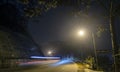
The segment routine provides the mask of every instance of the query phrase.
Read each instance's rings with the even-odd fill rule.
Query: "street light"
[[[78,31],[78,35],[80,36],[84,36],[85,32],[83,30],[79,30],[81,31]]]
[[[83,30],[79,30],[77,34],[79,34],[77,35],[83,37],[85,35],[85,31]],[[81,58],[83,58],[83,52],[81,50]]]
[[[47,55],[48,53],[48,55],[52,55],[52,51],[48,51]]]
[[[96,50],[95,37],[93,32],[91,33],[92,37],[92,41],[94,50],[95,59],[97,68],[98,70],[98,65],[97,54]],[[84,30],[80,30],[79,32],[78,30],[78,35],[80,36],[84,36],[85,35],[85,31]]]

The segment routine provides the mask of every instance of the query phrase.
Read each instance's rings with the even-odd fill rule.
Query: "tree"
[[[90,69],[91,67],[93,70],[95,62],[94,57],[90,56],[89,56],[85,59],[86,60],[84,61],[90,65]]]
[[[31,17],[40,15],[45,12],[46,12],[51,9],[54,8],[58,7],[57,6],[57,0],[18,0],[18,1],[23,7],[22,11],[23,9],[23,14],[28,17]]]

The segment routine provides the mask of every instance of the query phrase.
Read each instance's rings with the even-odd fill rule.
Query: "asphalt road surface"
[[[9,70],[0,71],[1,72],[102,72],[100,71],[95,71],[88,69],[79,68],[77,64],[72,61],[66,60],[58,61],[60,60],[50,60],[48,61],[36,61],[32,62],[22,63],[20,65],[20,69],[16,69],[15,71]]]
[[[61,62],[60,60],[59,62],[49,61],[49,62],[42,62],[43,64],[39,64],[39,63],[33,63],[33,64],[31,64],[31,66],[30,65],[28,65],[29,66],[27,69],[24,69],[16,72],[78,72],[78,66],[74,62],[68,62],[68,63],[67,62]],[[26,67],[28,67],[26,66]],[[26,65],[27,65],[27,64]],[[34,64],[34,65],[33,64]],[[33,65],[33,66],[32,66]]]

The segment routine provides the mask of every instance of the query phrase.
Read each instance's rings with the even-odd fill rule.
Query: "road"
[[[26,69],[26,70],[20,71],[20,72],[77,72],[78,69],[77,68],[76,64],[66,64],[66,65],[60,65],[60,66],[49,66],[49,65],[43,65],[43,66],[39,65],[35,67],[36,68]],[[19,72],[19,71],[18,72]]]
[[[20,64],[21,68],[19,69],[14,70],[16,71],[6,70],[7,71],[3,70],[5,71],[0,71],[1,72],[102,72],[100,71],[95,71],[88,69],[79,68],[77,64],[71,61],[67,60],[58,61],[56,60],[50,60],[48,61],[38,61],[32,62],[22,63]]]
[[[78,68],[78,67],[75,63],[71,62],[67,63],[65,61],[65,63],[60,61],[58,62],[52,63],[55,61],[51,62],[49,60],[48,65],[46,61],[45,63],[41,62],[44,63],[39,65],[40,64],[36,63],[38,65],[35,65],[27,69],[23,69],[22,71],[16,71],[19,72],[77,72]]]

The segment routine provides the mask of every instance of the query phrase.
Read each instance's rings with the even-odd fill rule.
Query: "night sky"
[[[67,35],[69,36],[70,31],[70,27],[72,30],[71,25],[72,24],[68,24],[67,21],[71,19],[69,15],[68,17],[68,15],[72,9],[73,8],[68,7],[64,8],[66,7],[59,7],[59,8],[52,10],[46,13],[44,13],[46,14],[40,17],[38,17],[31,19],[30,18],[28,29],[36,40],[40,43],[46,42],[49,41],[63,40],[65,37],[64,38],[65,34],[65,33],[69,33]]]
[[[52,9],[46,13],[39,17],[35,17],[29,20],[29,22],[28,29],[31,34],[38,43],[40,43],[57,40],[63,40],[71,37],[69,36],[76,33],[72,33],[74,30],[79,29],[81,26],[86,25],[84,26],[88,28],[92,28],[92,26],[96,27],[96,26],[101,24],[105,26],[107,26],[107,28],[109,27],[108,22],[108,20],[105,21],[102,17],[101,15],[105,14],[104,8],[103,10],[101,6],[100,8],[100,5],[98,5],[93,2],[93,5],[91,5],[91,9],[89,10],[89,14],[92,19],[92,22],[93,20],[95,24],[90,24],[92,25],[88,24],[90,25],[83,23],[84,24],[80,24],[76,22],[75,23],[75,19],[76,21],[80,21],[81,19],[79,20],[73,16],[72,17],[72,12],[74,9],[74,8],[69,6],[65,7],[58,7],[54,9]]]

